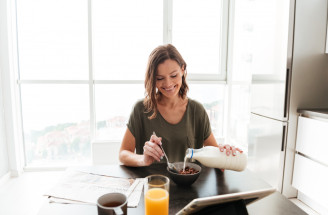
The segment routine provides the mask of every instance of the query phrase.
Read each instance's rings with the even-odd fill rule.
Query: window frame
[[[17,46],[13,57],[16,58],[17,68],[15,72],[17,77],[15,81],[15,84],[18,90],[18,112],[20,129],[18,129],[20,138],[22,138],[21,145],[22,152],[20,156],[23,156],[23,162],[22,167],[29,170],[32,169],[59,169],[55,167],[46,167],[42,168],[28,167],[25,152],[24,134],[22,109],[21,100],[21,85],[30,84],[81,84],[89,86],[90,133],[91,143],[98,140],[96,136],[96,124],[95,101],[95,86],[98,84],[143,84],[144,80],[98,80],[94,79],[93,60],[92,10],[92,0],[87,0],[88,14],[88,74],[88,80],[24,80],[20,78],[19,71],[19,65],[18,32],[19,30],[17,24],[17,2],[15,1],[11,6],[14,12],[12,16],[14,21],[11,25],[13,26],[15,37],[12,42]],[[227,89],[226,91],[229,91],[227,76],[228,70],[228,61],[230,53],[228,49],[228,44],[231,45],[231,41],[228,39],[231,26],[230,27],[229,19],[231,19],[231,0],[222,0],[221,38],[220,45],[221,43],[220,58],[220,73],[214,74],[188,74],[188,83],[195,84],[221,84],[226,85]],[[172,42],[173,6],[173,0],[163,0],[163,44],[167,44]],[[225,105],[224,109],[225,115],[229,112],[229,99],[230,101],[229,93],[226,93]],[[223,119],[223,123],[225,126],[223,130],[224,137],[227,130],[227,119]],[[105,142],[113,143],[118,141],[109,140]],[[223,137],[215,137],[221,141]]]

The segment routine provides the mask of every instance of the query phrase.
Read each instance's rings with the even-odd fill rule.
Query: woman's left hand
[[[240,151],[238,152],[242,153],[244,152],[240,149],[233,146],[231,146],[227,144],[224,145],[220,144],[218,146],[221,152],[223,152],[225,148],[226,151],[226,155],[229,156],[230,156],[231,153],[234,156],[236,156],[236,151]]]

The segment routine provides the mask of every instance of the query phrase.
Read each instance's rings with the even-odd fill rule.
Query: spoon
[[[161,144],[160,147],[162,150],[166,159],[168,167],[172,172],[179,173],[179,172],[175,166],[171,163],[170,163],[166,154]],[[153,135],[157,136],[155,132],[153,132]]]

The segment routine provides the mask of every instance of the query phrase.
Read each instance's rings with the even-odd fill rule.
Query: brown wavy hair
[[[170,44],[166,44],[168,45],[163,45],[159,46],[152,51],[149,57],[145,77],[145,98],[143,102],[145,107],[146,113],[153,111],[152,115],[147,118],[152,119],[156,117],[158,111],[157,106],[157,101],[161,96],[161,92],[156,90],[156,77],[158,65],[164,63],[164,61],[170,59],[176,61],[180,67],[180,68],[184,70],[184,74],[182,77],[182,83],[181,87],[179,91],[179,96],[184,99],[186,96],[188,89],[189,89],[186,80],[187,71],[186,69],[187,65],[181,55],[175,47]]]

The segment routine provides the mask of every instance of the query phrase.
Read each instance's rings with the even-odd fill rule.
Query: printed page
[[[61,181],[52,189],[44,195],[51,197],[51,202],[66,203],[72,202],[81,203],[87,203],[96,205],[98,198],[102,195],[108,193],[116,192],[123,193],[128,197],[128,207],[137,207],[139,202],[143,187],[144,179],[132,179],[107,176],[86,173],[84,172],[67,170],[65,174]]]

